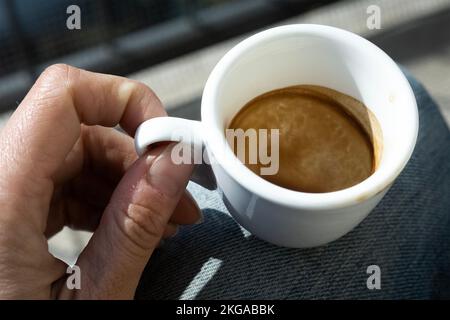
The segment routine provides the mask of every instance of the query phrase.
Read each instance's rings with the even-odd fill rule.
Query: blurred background
[[[200,95],[209,73],[221,57],[233,46],[244,38],[260,30],[277,25],[297,23],[315,23],[335,26],[357,33],[375,43],[422,82],[437,102],[448,123],[450,121],[450,0],[168,0],[48,0],[44,1],[26,0],[0,0],[0,129],[42,71],[50,64],[62,62],[93,71],[123,75],[143,82],[150,86],[161,99],[171,115],[195,119],[199,118]],[[70,263],[74,261],[90,237],[89,233],[65,231],[50,240],[50,248],[55,255]],[[80,7],[80,29],[70,30],[65,23],[71,14],[66,10],[71,4]],[[372,13],[367,9],[374,4],[380,8],[380,29],[369,29],[367,22]]]

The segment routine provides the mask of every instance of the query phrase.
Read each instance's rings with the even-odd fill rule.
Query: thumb
[[[77,293],[82,298],[133,298],[141,274],[153,251],[157,247],[172,213],[180,199],[184,191],[194,166],[187,164],[175,164],[170,157],[174,144],[153,149],[148,155],[137,160],[124,176],[112,196],[110,202],[106,208],[99,226],[85,250],[81,254],[77,264],[81,271],[81,289]]]

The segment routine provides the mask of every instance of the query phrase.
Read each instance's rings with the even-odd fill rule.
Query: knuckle
[[[67,77],[67,76],[70,72],[70,66],[65,64],[55,64],[48,66],[42,73],[40,77],[43,81],[51,81],[55,79],[58,79],[62,77]]]
[[[161,237],[164,231],[166,223],[161,208],[158,204],[158,201],[153,201],[149,204],[145,204],[132,203],[125,207],[123,213],[125,217],[123,224],[123,230],[126,236],[136,245],[142,249],[147,250],[153,248],[155,244]]]
[[[53,64],[47,67],[46,68],[43,73],[46,74],[55,74],[62,73],[66,74],[67,73],[69,68],[71,68],[72,67],[68,65],[63,63],[55,63],[57,64]]]
[[[39,78],[38,82],[45,87],[51,87],[51,89],[58,87],[62,89],[70,89],[73,82],[74,75],[79,74],[79,69],[66,64],[58,63],[60,64],[55,64],[51,65],[44,70]]]
[[[63,106],[72,105],[75,88],[75,84],[80,75],[81,70],[66,64],[53,64],[46,68],[41,74],[36,82],[32,98],[31,103],[27,104],[26,113],[27,114],[26,119],[39,117],[40,110],[52,108],[56,106]],[[47,119],[44,118],[41,120],[45,121]]]

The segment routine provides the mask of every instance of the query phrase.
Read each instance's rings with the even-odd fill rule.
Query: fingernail
[[[176,164],[172,159],[171,155],[174,144],[169,145],[161,148],[165,148],[164,151],[154,158],[147,157],[147,162],[150,166],[148,173],[148,180],[151,185],[165,195],[172,197],[179,195],[185,188],[193,169],[192,164]],[[159,148],[153,152],[158,153]],[[153,153],[148,156],[154,155]]]
[[[157,156],[155,155],[149,154],[146,159],[146,164],[150,167],[153,163]]]

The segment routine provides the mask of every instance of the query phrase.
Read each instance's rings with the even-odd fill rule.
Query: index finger
[[[166,115],[161,103],[154,93],[146,86],[138,82],[121,77],[90,72],[65,65],[60,64],[51,66],[44,71],[13,115],[1,134],[0,145],[3,161],[8,161],[8,168],[14,172],[23,174],[32,173],[34,177],[49,178],[55,173],[66,157],[79,137],[81,128],[80,124],[105,126],[112,127],[118,124],[129,134],[133,135],[138,125],[149,118]]]

